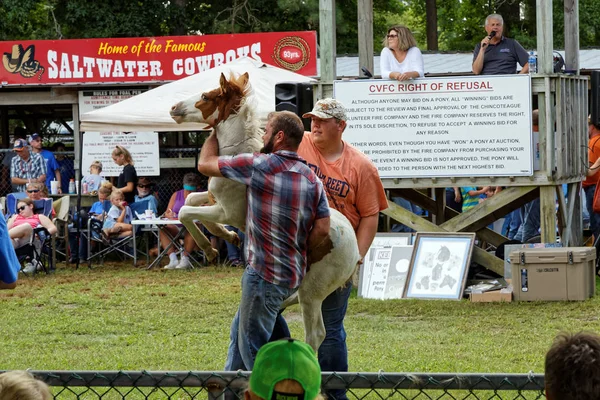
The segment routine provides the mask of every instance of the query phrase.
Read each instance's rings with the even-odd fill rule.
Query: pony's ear
[[[222,73],[221,72],[220,81],[220,85],[222,92],[223,93],[225,94],[227,92],[228,82],[224,74]]]
[[[249,79],[249,75],[248,72],[247,72],[240,76],[240,77],[238,82],[242,88],[245,88],[248,83]]]

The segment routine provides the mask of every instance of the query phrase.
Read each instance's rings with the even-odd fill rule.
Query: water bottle
[[[537,72],[537,57],[534,52],[535,51],[530,51],[528,60],[529,66],[529,73],[532,74],[536,74]]]
[[[82,193],[84,194],[88,194],[88,184],[87,182],[83,182],[82,187]]]
[[[73,178],[69,180],[69,194],[75,194],[76,189],[75,186],[75,182]]]

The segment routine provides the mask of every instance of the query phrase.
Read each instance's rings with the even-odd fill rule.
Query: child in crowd
[[[481,195],[490,191],[492,189],[489,187],[485,187],[478,189],[475,187],[461,187],[461,194],[463,199],[462,208],[463,213],[479,204],[479,199]]]
[[[98,191],[104,179],[100,175],[102,168],[102,163],[96,159],[90,166],[89,170],[90,174],[85,176],[82,180],[82,185],[87,183],[87,189],[89,193]]]
[[[124,200],[124,195],[122,191],[118,189],[114,189],[110,197],[111,203],[112,205],[104,221],[103,232],[106,239],[112,236],[123,237],[132,235],[133,231],[133,226],[130,224],[133,218],[131,210],[128,205]]]

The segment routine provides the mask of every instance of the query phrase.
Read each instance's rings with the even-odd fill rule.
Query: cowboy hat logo
[[[30,78],[34,76],[39,72],[38,80],[40,81],[45,69],[38,61],[34,59],[35,49],[34,45],[30,45],[25,50],[21,44],[14,44],[12,48],[12,53],[4,53],[2,60],[4,68],[10,73],[19,74],[25,78]]]

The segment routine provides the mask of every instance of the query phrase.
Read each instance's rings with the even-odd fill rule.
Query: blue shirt
[[[51,186],[50,182],[56,179],[55,175],[55,171],[59,170],[60,172],[60,167],[54,155],[51,151],[43,149],[39,154],[43,157],[46,162],[46,180],[45,185],[49,190]],[[62,179],[61,181],[61,187],[62,185]]]

